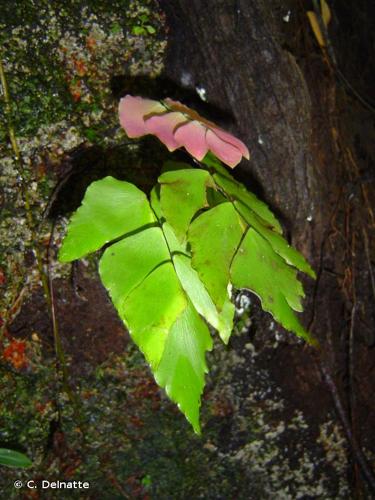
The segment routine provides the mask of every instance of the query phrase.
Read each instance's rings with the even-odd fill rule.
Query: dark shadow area
[[[336,0],[334,3],[334,17],[330,27],[331,39],[338,61],[338,65],[344,76],[365,101],[375,108],[375,95],[374,76],[375,54],[374,50],[375,40],[374,24],[375,16],[375,3],[367,0],[361,0],[354,2],[341,2]]]
[[[234,172],[233,171],[233,176],[240,182],[244,184],[249,191],[256,195],[259,199],[267,204],[269,208],[274,214],[279,221],[286,232],[284,235],[290,241],[290,227],[291,225],[289,219],[285,215],[266,195],[265,189],[261,182],[257,177],[254,170],[250,170],[245,164],[246,160],[243,160],[238,166]]]
[[[234,124],[234,119],[233,114],[217,106],[204,101],[199,96],[198,92],[199,88],[199,84],[192,88],[185,87],[180,85],[170,78],[166,76],[162,76],[153,78],[147,75],[135,76],[125,75],[118,75],[111,77],[110,86],[114,97],[118,100],[128,94],[136,96],[137,95],[147,98],[158,100],[164,99],[168,97],[174,100],[177,100],[197,111],[210,120],[217,121],[219,125],[224,127],[229,124]]]
[[[54,283],[54,291],[56,303],[56,312],[59,325],[59,329],[65,353],[72,359],[70,374],[78,380],[109,358],[111,354],[122,354],[128,341],[128,336],[122,322],[119,318],[97,276],[93,278],[88,276],[84,265],[80,262],[75,266],[75,279],[63,278],[55,278]],[[38,288],[35,292],[24,304],[20,313],[9,327],[9,333],[17,339],[27,339],[31,330],[37,332],[43,346],[43,354],[48,358],[53,359],[55,355],[54,340],[50,325],[50,321],[42,289]],[[79,326],[76,324],[79,317]]]
[[[81,202],[88,186],[93,182],[108,176],[112,176],[118,179],[127,181],[135,184],[142,190],[148,193],[155,183],[160,173],[162,164],[168,157],[168,151],[154,137],[144,137],[140,141],[126,142],[112,148],[104,148],[100,146],[81,146],[71,152],[58,167],[59,180],[50,199],[45,215],[52,218],[67,214],[77,209]]]

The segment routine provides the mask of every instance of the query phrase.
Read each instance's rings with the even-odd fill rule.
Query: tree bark
[[[341,90],[337,82],[337,71],[319,49],[310,30],[304,7],[298,1],[280,2],[276,0],[160,0],[159,4],[166,14],[170,32],[169,45],[165,74],[178,85],[192,89],[203,88],[208,102],[233,115],[232,131],[248,145],[251,152],[251,162],[243,161],[234,174],[268,203],[280,218],[291,241],[311,262],[318,275],[316,284],[306,281],[307,296],[304,323],[321,342],[320,361],[326,365],[338,385],[338,393],[349,416],[351,430],[362,445],[371,449],[375,443],[369,435],[375,421],[368,413],[372,399],[369,380],[375,381],[373,346],[375,341],[373,330],[375,287],[373,265],[374,219],[372,209],[374,198],[373,184],[369,181],[370,163],[362,163],[349,125],[353,112],[361,119],[369,120],[369,112]],[[281,372],[274,374],[279,381],[291,375],[284,366],[292,364],[298,372],[303,359],[306,385],[320,387],[311,358],[304,358],[300,350],[285,349],[272,357],[281,360]],[[298,381],[289,381],[290,388],[299,402],[304,395]],[[309,397],[316,397],[318,393],[310,392]],[[310,401],[311,408],[317,402]]]

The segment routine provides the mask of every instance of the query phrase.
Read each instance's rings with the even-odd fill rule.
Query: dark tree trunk
[[[232,114],[234,119],[232,131],[248,145],[252,155],[250,162],[243,162],[234,173],[260,195],[278,214],[291,241],[310,260],[319,275],[315,284],[306,281],[307,300],[304,322],[323,345],[319,357],[332,375],[347,414],[352,432],[363,448],[374,449],[375,440],[371,432],[375,425],[371,389],[375,381],[373,317],[374,313],[373,236],[374,220],[371,205],[374,199],[372,172],[374,155],[366,120],[373,128],[373,115],[354,98],[342,90],[338,73],[323,55],[313,37],[302,2],[279,2],[275,0],[160,0],[159,4],[166,13],[170,32],[169,47],[165,73],[179,86],[204,88],[208,102]],[[269,346],[264,348],[264,359],[269,360],[276,380],[288,387],[289,397],[319,421],[333,406],[312,359],[301,346],[285,348],[285,344],[269,354]],[[338,60],[350,43],[332,35]],[[257,338],[264,342],[265,316],[258,324]],[[354,59],[351,76],[355,77],[356,46],[344,59]],[[340,11],[334,11],[335,24],[331,27],[340,33]],[[360,90],[367,91],[365,77]],[[359,477],[355,466],[352,478]]]

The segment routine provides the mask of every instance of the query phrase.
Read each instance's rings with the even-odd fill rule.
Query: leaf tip
[[[310,345],[315,348],[319,350],[321,350],[321,345],[319,341],[314,337],[310,335],[309,334],[309,339],[308,341],[309,345]]]
[[[309,265],[309,269],[307,273],[311,278],[315,280],[317,277],[317,275],[314,269],[310,266]]]
[[[192,426],[193,430],[196,435],[201,437],[202,433],[201,428],[199,414],[199,409],[198,411],[198,415],[196,416],[189,415],[187,412],[183,412],[187,420],[190,424]],[[200,402],[199,400],[198,407],[200,407]]]

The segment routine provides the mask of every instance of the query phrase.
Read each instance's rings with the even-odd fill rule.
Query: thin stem
[[[27,221],[31,234],[31,238],[35,245],[35,251],[38,269],[41,279],[45,297],[50,311],[52,307],[48,280],[44,268],[42,255],[37,240],[37,236],[35,232],[35,228],[29,195],[24,177],[24,167],[22,157],[18,145],[15,132],[12,121],[11,101],[4,69],[1,57],[0,60],[0,79],[3,92],[5,107],[5,113],[7,120],[8,133],[13,151],[14,155],[14,160],[16,164],[21,182],[21,187],[22,195],[25,207],[25,212]]]
[[[31,233],[32,241],[37,242],[33,219],[29,194],[25,182],[24,175],[24,168],[22,159],[17,141],[14,127],[12,121],[12,112],[10,96],[2,60],[0,57],[0,80],[3,93],[4,102],[5,106],[4,107],[7,123],[8,133],[14,155],[14,160],[16,164],[19,176],[21,180],[21,190],[24,203],[27,222]],[[43,268],[43,260],[37,244],[35,250],[38,269],[42,280],[42,284],[45,296],[49,303],[49,294],[48,283]]]
[[[26,218],[31,235],[31,239],[35,246],[35,254],[39,273],[52,324],[54,339],[55,350],[59,366],[62,372],[62,377],[63,387],[73,405],[76,406],[76,398],[69,386],[65,355],[63,350],[55,311],[51,273],[46,273],[43,262],[43,258],[36,234],[30,198],[24,176],[24,165],[18,144],[12,118],[12,108],[10,95],[3,64],[1,56],[0,58],[0,80],[3,94],[8,133],[14,155],[14,159],[21,182],[21,187],[22,197],[24,202]],[[54,226],[51,232],[50,242],[52,241]],[[48,248],[48,260],[49,262],[49,246]],[[48,271],[50,267],[48,262]]]
[[[375,493],[375,476],[365,457],[361,448],[352,432],[350,422],[347,414],[343,406],[341,398],[337,387],[330,373],[324,364],[320,359],[316,359],[317,363],[333,399],[335,407],[344,429],[346,436],[351,448],[354,457],[360,468],[362,474],[372,492]]]
[[[21,185],[22,197],[24,202],[26,218],[31,234],[31,238],[35,245],[35,251],[38,269],[41,279],[45,297],[47,301],[49,308],[51,307],[51,301],[47,277],[44,270],[43,261],[39,246],[37,243],[37,237],[35,233],[35,227],[31,207],[30,199],[24,177],[24,167],[22,157],[18,145],[15,132],[12,121],[12,113],[10,96],[2,60],[0,57],[0,79],[3,92],[5,107],[5,112],[7,123],[8,133],[14,155],[14,160],[16,164],[19,176],[21,180]]]
[[[80,424],[81,430],[84,428],[84,422],[79,409],[79,400],[75,392],[72,391],[69,384],[69,379],[66,360],[58,328],[58,324],[56,316],[54,295],[53,278],[53,274],[51,271],[51,259],[50,250],[54,237],[55,223],[53,223],[51,229],[49,242],[47,250],[47,273],[48,281],[50,313],[54,339],[54,343],[56,356],[59,363],[59,367],[61,370],[63,387],[73,406],[74,412],[76,419]]]
[[[375,108],[373,103],[369,101],[368,97],[363,97],[353,86],[347,79],[341,71],[338,65],[333,47],[331,43],[327,28],[323,20],[321,11],[320,6],[317,0],[313,0],[314,9],[320,30],[324,39],[325,46],[321,47],[322,51],[326,58],[328,65],[332,67],[336,74],[345,86],[347,90],[351,91],[354,96],[360,101],[363,106],[373,113],[375,113]]]

